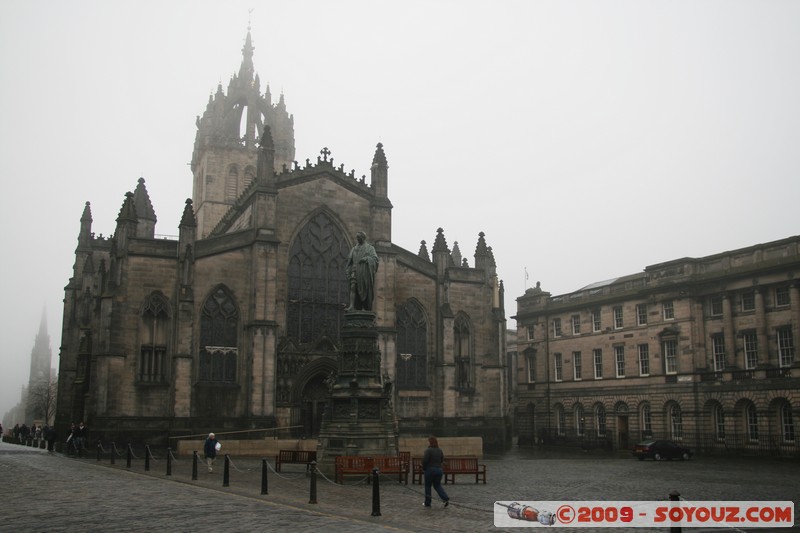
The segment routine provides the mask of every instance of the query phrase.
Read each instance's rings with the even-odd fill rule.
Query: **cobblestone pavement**
[[[287,465],[282,473],[275,473],[269,463],[267,472],[268,494],[262,495],[262,462],[259,458],[230,457],[228,486],[224,488],[224,461],[220,459],[211,474],[199,463],[197,480],[192,480],[192,457],[180,457],[173,461],[171,475],[166,475],[167,463],[164,451],[156,451],[146,473],[142,456],[133,458],[130,469],[124,456],[117,457],[112,466],[108,449],[99,463],[94,455],[79,459],[27,447],[0,442],[0,475],[5,488],[0,514],[0,532],[61,532],[242,531],[345,532],[400,531],[429,532],[449,531],[525,531],[518,528],[497,529],[494,524],[494,501],[665,500],[674,489],[686,500],[790,500],[795,502],[795,531],[800,531],[797,505],[800,500],[800,462],[793,460],[697,458],[690,461],[640,462],[628,456],[572,452],[554,453],[516,447],[502,456],[486,458],[488,484],[474,484],[467,476],[459,477],[456,484],[445,486],[452,502],[447,509],[435,497],[432,509],[422,508],[423,490],[419,485],[403,485],[385,475],[380,478],[380,516],[373,516],[373,487],[364,479],[352,478],[340,486],[321,476],[316,479],[316,504],[311,504],[311,481],[302,465]],[[575,532],[614,531],[610,528],[580,528]],[[705,529],[714,532],[743,531],[742,529]],[[669,532],[668,527],[652,531]]]

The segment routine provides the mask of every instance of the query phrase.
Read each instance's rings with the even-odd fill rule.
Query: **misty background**
[[[573,291],[591,283],[642,271],[648,265],[687,256],[699,257],[797,235],[800,185],[800,3],[788,0],[626,1],[459,0],[214,2],[208,1],[0,1],[0,173],[5,192],[0,197],[2,278],[5,282],[0,359],[0,415],[15,405],[28,378],[31,351],[44,310],[56,369],[60,344],[63,290],[71,276],[84,202],[91,202],[94,233],[111,236],[124,196],[143,176],[158,219],[156,234],[175,235],[185,199],[192,196],[191,156],[197,119],[220,82],[224,90],[238,68],[249,23],[263,93],[268,84],[276,103],[282,92],[295,122],[296,158],[302,164],[329,147],[334,164],[367,176],[377,142],[383,143],[389,165],[389,196],[393,204],[393,242],[415,253],[424,239],[430,249],[440,226],[451,250],[455,241],[471,266],[479,231],[493,251],[505,290],[505,312],[514,329],[515,299],[537,283],[554,295]]]

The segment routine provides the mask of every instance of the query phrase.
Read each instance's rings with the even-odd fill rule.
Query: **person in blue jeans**
[[[429,447],[425,450],[422,461],[422,467],[424,472],[425,488],[425,496],[424,507],[431,507],[431,487],[433,487],[443,502],[446,508],[449,504],[449,498],[442,486],[444,454],[439,446],[437,438],[432,436],[428,438],[429,443]]]

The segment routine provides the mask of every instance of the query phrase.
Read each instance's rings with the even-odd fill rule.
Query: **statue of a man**
[[[350,288],[350,304],[346,311],[359,310],[371,311],[374,298],[375,274],[377,270],[379,259],[373,246],[366,242],[366,233],[359,231],[356,236],[357,244],[352,248],[346,264],[346,273]]]

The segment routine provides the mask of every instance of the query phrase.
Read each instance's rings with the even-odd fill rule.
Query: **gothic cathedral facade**
[[[485,448],[505,449],[510,441],[509,398],[507,383],[504,295],[492,252],[482,233],[478,235],[472,266],[454,243],[451,250],[440,227],[429,254],[424,241],[416,254],[392,243],[392,205],[388,196],[388,163],[382,144],[376,146],[369,179],[335,166],[328,150],[301,165],[295,161],[294,117],[287,112],[283,94],[274,105],[268,86],[263,94],[253,66],[253,45],[248,31],[239,72],[231,78],[226,92],[220,85],[199,118],[192,162],[193,196],[186,200],[177,238],[155,238],[156,217],[143,179],[124,197],[113,237],[94,235],[89,201],[81,216],[74,270],[65,290],[57,420],[60,430],[83,418],[96,438],[129,438],[156,442],[169,436],[262,428],[286,428],[295,437],[313,437],[318,434],[327,392],[326,380],[336,368],[342,323],[350,291],[343,271],[357,231],[364,231],[379,255],[375,301],[383,375],[393,383],[393,398],[398,430],[401,435],[483,436]]]

